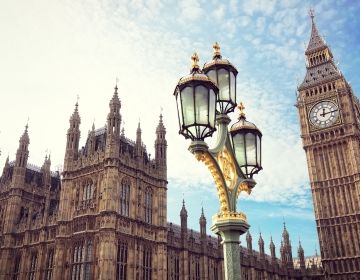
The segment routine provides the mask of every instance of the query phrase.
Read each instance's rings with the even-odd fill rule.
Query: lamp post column
[[[249,226],[246,222],[239,219],[221,219],[215,221],[211,229],[215,234],[219,234],[222,238],[223,250],[224,256],[224,260],[225,280],[241,280],[240,251],[240,243],[239,239],[241,235],[248,231]]]

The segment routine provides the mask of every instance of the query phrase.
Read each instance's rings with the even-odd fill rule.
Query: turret
[[[182,237],[186,237],[187,233],[187,220],[188,216],[187,211],[185,207],[185,202],[183,199],[182,208],[180,212],[181,226],[181,233]]]
[[[247,247],[249,253],[252,253],[253,249],[252,248],[252,237],[249,230],[248,230],[246,235]]]
[[[51,168],[51,163],[50,154],[48,157],[46,154],[44,162],[42,166],[41,170],[43,174],[43,183],[45,187],[46,187],[50,186],[51,182],[51,173],[50,166]]]
[[[155,159],[157,168],[163,171],[166,179],[167,154],[167,142],[165,137],[166,135],[166,131],[165,127],[163,123],[163,117],[161,113],[160,115],[159,123],[156,129],[155,151]]]
[[[142,133],[140,125],[140,121],[139,120],[138,126],[136,132],[136,141],[135,150],[135,154],[137,158],[141,158],[142,154],[142,140],[141,135]]]
[[[93,154],[95,151],[96,139],[95,128],[95,124],[93,123],[91,132],[90,130],[88,134],[87,152],[88,155]]]
[[[119,156],[119,141],[120,133],[121,117],[120,113],[121,103],[118,96],[118,89],[117,84],[114,89],[114,93],[112,99],[110,100],[109,107],[110,110],[107,117],[107,130],[106,149],[105,156],[114,158]]]
[[[273,241],[272,236],[271,238],[269,247],[271,255],[271,258],[274,262],[276,259],[276,254],[275,245]]]
[[[65,156],[64,165],[64,171],[70,170],[69,169],[73,161],[77,159],[78,155],[79,146],[80,134],[80,125],[81,121],[78,110],[78,101],[75,105],[75,109],[69,121],[70,125],[67,132],[67,140]]]
[[[30,142],[28,132],[28,123],[25,127],[24,133],[23,134],[20,138],[19,142],[19,146],[17,150],[16,157],[15,167],[17,167],[26,168],[27,164],[28,157],[29,153],[28,148]]]
[[[265,257],[264,245],[264,241],[262,237],[261,232],[260,233],[259,239],[258,241],[259,249],[260,257],[263,258]]]
[[[285,222],[284,223],[284,227],[282,235],[281,257],[283,264],[288,268],[293,268],[292,250],[291,243],[289,238],[289,234],[287,230]]]
[[[24,183],[27,164],[29,153],[28,147],[30,142],[28,132],[28,125],[26,125],[25,128],[23,135],[20,138],[19,142],[19,146],[16,153],[16,158],[14,170],[13,182],[13,186],[15,187],[19,187]]]
[[[204,215],[204,211],[202,206],[202,208],[201,215],[199,220],[200,228],[200,232],[201,238],[206,238],[206,219]]]
[[[301,244],[300,240],[299,239],[298,255],[300,267],[301,269],[305,269],[305,262],[304,251]]]

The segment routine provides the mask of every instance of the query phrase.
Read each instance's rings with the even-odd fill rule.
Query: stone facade
[[[52,172],[50,156],[46,157],[42,167],[31,165],[28,161],[30,139],[27,126],[19,142],[15,161],[6,161],[0,181],[0,279],[119,279],[223,280],[223,260],[221,240],[207,235],[207,223],[202,211],[199,221],[200,233],[187,227],[187,212],[184,202],[180,214],[180,226],[167,221],[167,151],[166,132],[161,116],[156,129],[155,156],[152,160],[141,139],[141,129],[139,124],[136,141],[129,140],[121,129],[120,100],[115,86],[105,127],[97,129],[93,126],[88,135],[84,147],[79,147],[81,121],[77,104],[71,117],[67,137],[63,173]],[[359,194],[358,177],[358,166],[357,116],[354,110],[358,103],[345,79],[341,76],[336,76],[336,80],[326,81],[337,88],[329,91],[348,110],[341,113],[342,123],[330,129],[309,131],[306,118],[308,105],[327,96],[309,94],[320,84],[304,84],[299,89],[298,106],[300,113],[304,143],[307,152],[322,252],[326,267],[331,267],[336,252],[348,257],[346,261],[342,259],[342,264],[357,259],[353,256],[359,249],[359,244],[349,244],[348,240],[356,240],[353,235],[358,233],[358,206],[348,193]],[[240,246],[242,279],[324,279],[322,268],[318,256],[306,258],[300,243],[298,250],[298,258],[293,258],[289,234],[284,224],[280,254],[280,258],[276,258],[276,249],[272,239],[269,245],[270,255],[265,254],[265,245],[261,235],[258,241],[258,252],[253,249],[251,233],[246,234],[246,247]],[[350,158],[346,166],[334,163],[333,158],[339,156]],[[344,175],[330,180],[326,177],[331,172]],[[350,148],[352,156],[345,156],[345,148]],[[329,163],[334,164],[334,172],[324,165]],[[329,49],[323,49],[325,57],[331,55]],[[309,56],[310,62],[316,59],[312,52]],[[341,270],[331,270],[336,274]]]
[[[151,160],[141,139],[141,128],[138,124],[136,141],[129,140],[120,129],[121,119],[120,111],[121,105],[116,88],[111,100],[106,126],[96,130],[94,125],[88,134],[84,147],[79,148],[80,130],[80,118],[77,104],[71,117],[68,130],[63,173],[51,172],[51,158],[47,155],[41,168],[27,163],[30,143],[27,126],[20,139],[15,161],[6,161],[0,181],[0,279],[169,279],[218,280],[223,279],[223,260],[221,240],[207,235],[207,224],[203,211],[199,220],[200,232],[187,229],[187,211],[184,203],[180,213],[181,225],[167,222],[167,151],[166,132],[161,115],[156,131],[155,158]],[[321,267],[315,263],[307,266],[303,251],[300,244],[297,265],[294,266],[289,235],[284,225],[283,239],[281,249],[281,259],[276,258],[274,242],[270,244],[271,257],[265,254],[264,241],[259,238],[259,253],[252,249],[252,239],[249,231],[247,235],[247,248],[240,247],[243,279],[321,279]]]
[[[312,30],[309,44],[305,53],[307,66],[305,79],[298,89],[297,107],[299,112],[303,145],[306,153],[318,234],[320,242],[321,256],[325,274],[331,279],[360,279],[360,207],[359,203],[360,189],[360,104],[351,87],[335,63],[330,49],[318,32],[313,15],[311,15],[312,21]]]

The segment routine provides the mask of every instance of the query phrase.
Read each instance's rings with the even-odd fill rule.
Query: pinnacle
[[[326,47],[326,44],[324,40],[320,35],[317,29],[317,28],[314,17],[314,13],[313,10],[310,14],[311,19],[312,23],[312,27],[310,39],[305,53],[309,53],[313,51],[317,50],[323,47]]]

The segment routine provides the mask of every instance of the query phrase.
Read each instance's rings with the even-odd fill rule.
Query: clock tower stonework
[[[297,106],[300,118],[301,136],[306,154],[317,227],[324,270],[329,279],[360,279],[360,186],[360,104],[351,87],[334,62],[332,52],[317,30],[313,13],[311,13],[312,27],[310,39],[306,52],[306,74],[304,80],[298,87]]]

